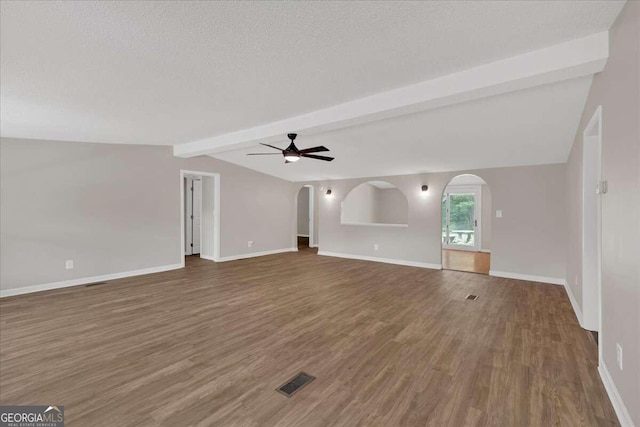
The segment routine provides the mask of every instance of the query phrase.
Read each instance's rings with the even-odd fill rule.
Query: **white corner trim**
[[[545,283],[559,285],[566,285],[566,280],[563,278],[557,278],[551,277],[530,275],[500,271],[490,270],[489,273],[490,276],[505,278],[523,280],[527,281]]]
[[[161,266],[124,272],[95,276],[68,280],[24,287],[10,289],[0,290],[0,298],[55,289],[77,286],[97,282],[106,281],[161,272],[183,268],[183,264],[172,264]]]
[[[307,234],[297,234],[298,237],[307,237],[308,239],[309,235]]]
[[[223,262],[236,260],[263,256],[276,254],[288,252],[297,252],[299,249],[291,247],[293,248],[286,248],[267,251],[248,253],[228,256],[219,258],[214,261]]]
[[[330,252],[326,251],[318,251],[318,255],[350,259],[369,261],[377,262],[400,265],[407,266],[441,270],[442,268],[441,264],[434,264],[403,260],[384,258],[365,256],[341,253]]]
[[[584,329],[586,329],[583,324],[583,318],[580,306],[577,302],[571,288],[568,284],[569,283],[565,283],[564,286],[569,299],[575,313],[580,326]]]
[[[635,427],[630,415],[608,370],[603,360],[601,360],[598,367],[598,371],[619,421],[622,427]]]

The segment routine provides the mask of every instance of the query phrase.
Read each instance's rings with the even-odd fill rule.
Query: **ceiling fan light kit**
[[[334,160],[333,157],[315,155],[310,153],[329,151],[329,149],[323,146],[319,146],[300,150],[296,146],[294,141],[298,135],[295,133],[291,133],[287,135],[291,142],[286,149],[282,149],[269,144],[260,143],[262,145],[279,150],[284,157],[285,163],[297,162],[301,157],[305,157],[319,160],[328,161]],[[275,155],[279,153],[250,153],[246,155]]]

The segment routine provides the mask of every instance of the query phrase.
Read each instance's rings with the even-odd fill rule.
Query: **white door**
[[[480,188],[476,186],[448,186],[445,190],[442,199],[442,247],[445,249],[450,249],[476,251],[480,250]]]

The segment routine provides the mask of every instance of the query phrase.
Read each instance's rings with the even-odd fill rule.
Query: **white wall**
[[[441,198],[444,188],[452,178],[462,172],[443,173],[326,181],[317,184],[332,189],[334,198],[320,197],[320,233],[322,237],[320,251],[390,259],[439,267],[441,263]],[[492,253],[492,272],[535,276],[557,282],[563,282],[565,278],[566,250],[566,240],[565,165],[543,165],[522,167],[485,169],[465,172],[475,174],[482,178],[491,189],[493,210],[502,209],[504,218],[493,218],[491,247]],[[409,203],[409,219],[407,228],[340,225],[340,202],[350,190],[361,183],[374,179],[386,181],[396,186],[407,196]],[[419,189],[424,183],[430,187],[425,195]],[[379,245],[378,252],[373,249],[374,243]]]
[[[179,264],[182,258],[180,211],[180,169],[221,173],[221,256],[226,257],[250,253],[291,248],[290,227],[295,222],[291,207],[294,203],[291,183],[209,157],[186,159],[174,157],[170,147],[21,140],[2,138],[0,142],[0,194],[1,262],[0,287],[5,290],[83,278]],[[65,270],[65,260],[74,259],[74,270]],[[254,241],[254,247],[246,246],[249,239]]]
[[[619,395],[619,400],[611,393],[612,400],[622,421],[640,426],[640,46],[640,2],[627,2],[610,31],[610,56],[604,71],[594,77],[590,93],[580,123],[569,159],[567,171],[567,185],[569,229],[568,238],[568,281],[570,290],[579,305],[583,299],[581,269],[581,228],[583,131],[599,105],[603,113],[602,168],[603,179],[608,181],[608,192],[601,197],[602,207],[602,327],[600,333],[602,357],[601,367],[610,378]],[[619,369],[616,362],[616,343],[620,343],[623,348],[624,371]]]
[[[309,219],[310,215],[309,208],[309,187],[302,187],[299,191],[297,198],[297,234],[303,236],[309,236]]]

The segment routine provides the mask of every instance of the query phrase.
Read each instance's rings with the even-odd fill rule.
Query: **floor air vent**
[[[478,296],[472,294],[468,294],[470,295],[467,295],[465,299],[470,300],[477,300],[478,298]]]
[[[315,377],[303,372],[301,372],[286,383],[275,390],[281,393],[288,397],[292,396],[296,392],[314,380],[315,380]]]

